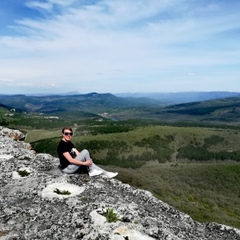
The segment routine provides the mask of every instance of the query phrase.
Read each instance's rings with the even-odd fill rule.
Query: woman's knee
[[[81,151],[81,155],[82,154],[85,156],[89,155],[89,151],[86,149],[85,149]]]

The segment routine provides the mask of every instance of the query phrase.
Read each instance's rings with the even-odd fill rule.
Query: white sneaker
[[[106,172],[103,174],[109,178],[113,178],[118,175],[118,172],[113,172],[115,173],[111,172]]]
[[[88,174],[89,174],[90,177],[96,176],[102,174],[102,171],[100,170],[93,169],[91,170],[90,170]]]

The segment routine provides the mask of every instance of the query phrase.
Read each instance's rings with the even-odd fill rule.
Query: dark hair
[[[65,127],[62,129],[62,133],[64,133],[65,130],[69,130],[69,131],[73,132],[71,127]]]

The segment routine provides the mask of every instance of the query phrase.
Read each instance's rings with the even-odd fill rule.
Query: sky
[[[229,91],[240,92],[240,0],[235,0],[0,0],[0,94],[66,93],[71,92],[87,93],[91,92],[106,93],[130,93],[207,91]]]

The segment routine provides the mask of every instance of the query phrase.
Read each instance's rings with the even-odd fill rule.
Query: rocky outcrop
[[[68,175],[61,173],[58,169],[58,159],[48,154],[36,154],[31,150],[30,145],[19,139],[25,139],[21,132],[0,127],[0,183],[1,187],[0,194],[0,239],[32,239],[51,239],[115,240],[146,240],[155,239],[178,240],[188,239],[199,240],[240,240],[240,230],[214,223],[200,223],[194,220],[189,216],[177,210],[153,196],[150,192],[134,188],[115,179],[111,179],[100,176],[90,178],[87,174],[72,174]],[[111,217],[116,217],[116,222],[107,221]],[[107,209],[111,214],[106,218]]]

